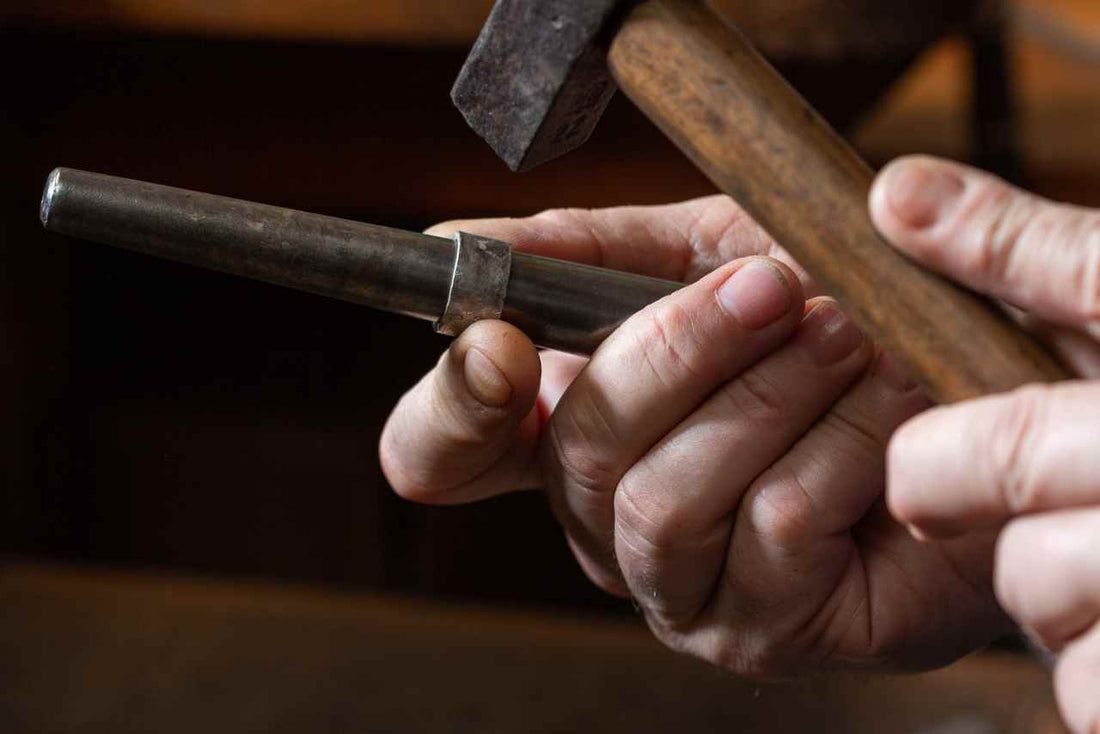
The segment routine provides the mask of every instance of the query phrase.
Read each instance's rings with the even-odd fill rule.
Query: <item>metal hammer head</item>
[[[470,125],[514,171],[526,170],[578,147],[587,140],[615,91],[615,84],[608,71],[602,33],[625,0],[497,0],[495,5],[452,90],[452,99]]]

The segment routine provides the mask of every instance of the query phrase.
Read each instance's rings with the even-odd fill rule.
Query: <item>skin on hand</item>
[[[688,286],[639,313],[618,328],[589,360],[535,349],[524,336],[503,322],[480,322],[456,340],[437,366],[404,396],[387,423],[380,445],[382,466],[397,493],[411,500],[435,503],[468,502],[506,492],[535,488],[546,492],[583,570],[600,588],[635,600],[655,634],[667,644],[747,676],[773,677],[831,668],[923,668],[946,662],[1012,629],[994,599],[991,569],[995,531],[935,545],[920,543],[890,517],[885,505],[885,447],[895,428],[929,403],[893,360],[881,354],[756,225],[726,197],[710,197],[673,206],[551,211],[526,219],[450,223],[432,230],[443,235],[457,228],[512,242],[519,250],[688,282]]]
[[[1028,386],[1011,393],[932,410],[904,424],[889,444],[887,501],[893,515],[933,546],[949,537],[952,543],[975,532],[1001,528],[995,556],[995,588],[1000,603],[1031,637],[1058,655],[1055,682],[1061,709],[1072,730],[1082,734],[1100,732],[1100,382],[1100,250],[1100,211],[1055,204],[1014,189],[980,171],[927,158],[907,158],[894,163],[882,173],[871,196],[873,218],[885,235],[908,255],[950,277],[1022,308],[1084,379],[1051,386]]]

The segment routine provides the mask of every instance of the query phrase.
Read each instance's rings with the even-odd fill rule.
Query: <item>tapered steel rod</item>
[[[436,322],[442,332],[456,333],[477,318],[499,317],[520,327],[539,345],[588,355],[627,317],[679,287],[677,283],[510,251],[503,243],[463,234],[453,240],[99,174],[61,168],[49,175],[41,203],[41,221],[51,231]]]

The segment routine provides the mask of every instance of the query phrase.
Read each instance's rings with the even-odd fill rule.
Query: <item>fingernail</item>
[[[471,348],[467,351],[464,363],[464,373],[466,383],[470,391],[478,401],[490,407],[501,407],[508,403],[513,391],[512,387],[498,367],[484,354],[476,348]]]
[[[960,178],[942,167],[919,163],[902,163],[895,166],[887,174],[886,185],[886,199],[896,216],[908,226],[914,229],[929,228],[944,216],[964,189],[964,184]]]
[[[801,327],[798,339],[807,346],[815,363],[820,366],[827,366],[838,363],[856,351],[864,342],[864,334],[841,309],[830,303],[817,305],[805,319]]]
[[[898,359],[888,352],[882,352],[874,368],[874,374],[898,392],[908,392],[918,387],[918,383],[911,377],[907,369]]]
[[[763,261],[751,261],[740,268],[718,289],[717,293],[720,304],[729,313],[734,316],[743,327],[749,330],[758,330],[772,323],[787,313],[792,305],[792,294],[788,281],[778,269]]]

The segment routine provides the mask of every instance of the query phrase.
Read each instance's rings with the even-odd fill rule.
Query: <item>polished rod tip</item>
[[[55,168],[48,176],[43,193],[40,206],[40,219],[44,227],[50,229],[49,220],[55,197],[60,187],[60,179],[64,169],[60,168]]]

